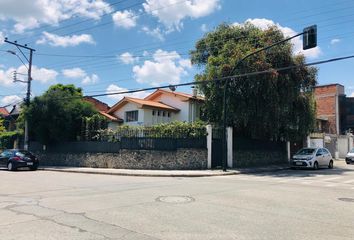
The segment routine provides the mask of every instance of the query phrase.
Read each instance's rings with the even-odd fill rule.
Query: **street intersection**
[[[336,161],[334,169],[308,170],[286,170],[271,172],[242,174],[236,175],[194,178],[168,177],[140,177],[97,175],[43,171],[20,171],[16,172],[0,171],[0,240],[17,239],[35,240],[60,239],[135,239],[141,240],[168,239],[316,239],[354,239],[354,166],[346,166],[343,161]]]

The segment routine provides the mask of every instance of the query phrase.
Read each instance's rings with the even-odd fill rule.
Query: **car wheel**
[[[7,165],[7,169],[10,171],[15,171],[16,170],[12,162],[9,162]]]
[[[318,162],[315,162],[313,166],[314,171],[315,170],[318,170],[319,166],[318,167]]]
[[[330,169],[334,168],[333,167],[333,160],[330,160],[328,167]]]

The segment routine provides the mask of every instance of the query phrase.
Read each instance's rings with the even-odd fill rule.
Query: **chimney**
[[[196,87],[193,86],[192,89],[192,95],[195,99],[197,96],[197,91]]]

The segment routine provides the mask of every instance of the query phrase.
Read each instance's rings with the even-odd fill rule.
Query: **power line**
[[[128,94],[139,92],[156,90],[159,89],[164,88],[177,87],[202,84],[222,82],[227,80],[232,81],[236,80],[238,78],[261,75],[269,73],[280,72],[293,69],[317,65],[350,59],[354,58],[354,55],[350,55],[348,56],[340,57],[319,61],[308,63],[297,65],[292,65],[285,67],[275,68],[271,68],[271,69],[253,72],[246,73],[223,77],[218,78],[214,78],[210,80],[197,81],[177,84],[161,85],[163,86],[145,88],[116,92],[97,94],[91,95],[87,95],[84,97],[98,97],[115,95]],[[61,99],[82,98],[80,97],[66,97],[64,98],[59,98]]]
[[[84,28],[69,32],[70,33],[66,33],[63,35],[59,35],[57,36],[62,36],[76,34],[81,32],[90,30],[103,27],[104,26],[106,26],[114,22],[115,21],[111,20],[106,22],[105,22],[97,25]],[[150,11],[157,11],[170,7],[174,5],[180,4],[187,1],[188,0],[184,0],[182,1],[181,1],[170,4],[164,6],[159,8],[153,9]],[[134,17],[142,16],[147,14],[149,13],[143,12],[142,13],[134,15]],[[122,20],[126,19],[130,19],[133,17],[128,17],[130,16],[123,18],[120,19]],[[29,44],[35,42],[33,41],[31,42],[27,43]]]
[[[55,32],[59,30],[67,28],[73,26],[83,23],[91,21],[95,21],[95,19],[87,19],[71,24],[61,27],[59,27],[49,31],[47,32]],[[122,0],[120,1],[114,2],[108,5],[108,7],[111,7],[124,2],[129,1],[127,0]],[[52,27],[50,24],[46,24],[48,25],[40,27],[36,29],[34,30],[36,31],[40,31],[44,29]],[[17,40],[20,41],[30,38],[33,38],[37,36],[39,36],[43,33],[38,33],[40,34],[36,34],[29,37],[24,37]],[[60,24],[66,22],[71,21],[74,16],[73,15],[70,19],[66,19],[62,21],[59,21],[58,24]],[[99,16],[101,18],[108,15],[112,13],[112,11],[108,13],[105,13]],[[99,8],[102,9],[104,8]]]
[[[116,58],[118,54],[117,52],[117,55],[100,55],[102,54],[96,55],[77,55],[59,54],[41,53],[37,55],[49,56],[58,57],[78,58],[93,58],[103,59]],[[64,63],[64,67],[66,65],[72,65],[72,63],[78,63],[82,62],[97,61],[95,60],[83,60],[81,61],[77,60],[73,61],[69,62],[71,63]],[[131,57],[138,57],[147,58],[146,56],[142,55],[134,55]],[[50,65],[50,67],[53,67],[53,65]],[[222,38],[221,41],[223,41]],[[135,47],[130,48],[131,49]],[[61,66],[63,65],[58,65]],[[55,64],[54,66],[56,66]]]

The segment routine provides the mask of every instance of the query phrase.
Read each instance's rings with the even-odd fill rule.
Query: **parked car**
[[[351,151],[350,150],[346,156],[345,160],[347,164],[353,164],[354,162],[354,147]]]
[[[302,148],[292,157],[291,162],[291,167],[294,168],[311,168],[316,170],[317,169],[321,167],[324,167],[333,168],[333,161],[331,153],[325,148]]]
[[[3,151],[0,155],[0,166],[5,167],[10,171],[13,171],[23,167],[28,167],[32,170],[37,170],[39,163],[38,158],[28,151],[19,149],[8,149]]]

